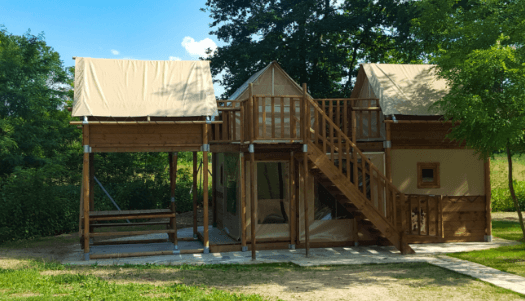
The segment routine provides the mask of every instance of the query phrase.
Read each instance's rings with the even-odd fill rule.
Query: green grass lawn
[[[119,284],[85,272],[81,273],[60,273],[60,271],[67,271],[69,267],[54,263],[43,263],[31,261],[27,267],[16,269],[0,269],[0,299],[50,300],[170,300],[264,300],[261,296],[231,293],[202,285],[198,286],[194,285],[190,286],[178,283],[170,285],[158,285],[142,283],[133,283]],[[96,270],[96,266],[87,269]]]
[[[499,270],[515,274],[525,277],[525,243],[512,246],[506,246],[488,250],[468,252],[449,254],[449,256],[474,262],[498,269]],[[493,236],[511,240],[520,240],[523,236],[521,228],[517,222],[497,221],[493,221]]]
[[[349,298],[355,299],[402,300],[520,300],[522,295],[425,263],[306,267],[288,264],[229,265],[193,266],[158,266],[154,265],[138,266],[72,266],[28,260],[24,264],[6,269],[0,268],[0,300],[198,300],[345,300]]]

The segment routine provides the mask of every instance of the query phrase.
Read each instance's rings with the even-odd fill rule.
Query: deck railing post
[[[253,143],[255,136],[255,116],[256,118],[255,111],[253,96],[253,83],[249,83],[249,113],[250,111],[249,118],[249,123],[250,143]]]

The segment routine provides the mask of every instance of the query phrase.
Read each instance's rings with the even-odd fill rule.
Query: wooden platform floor
[[[160,251],[173,251],[174,248],[172,242],[164,242],[162,243],[134,244],[110,245],[95,245],[90,247],[90,255],[116,254],[121,253],[153,252]],[[178,246],[180,250],[185,250],[202,249],[203,245],[201,241],[179,241]]]
[[[240,244],[241,242],[235,240],[229,236],[223,231],[218,229],[219,228],[214,228],[210,227],[209,230],[209,237],[210,245],[229,245]],[[203,235],[203,228],[199,226],[198,231],[201,235]]]
[[[166,239],[166,242],[150,243],[122,244],[114,245],[90,245],[90,255],[93,255],[144,252],[169,251],[173,251],[173,244],[167,241],[168,235],[164,233],[157,233],[153,234],[134,236],[120,237],[115,239],[103,240],[105,242],[111,241],[136,240],[145,240]],[[225,245],[240,244],[240,242],[233,239],[224,232],[216,228],[209,226],[209,233],[210,245]],[[178,241],[179,250],[191,250],[204,248],[203,242],[196,240],[194,241]],[[178,238],[189,238],[193,237],[193,228],[186,228],[178,230]],[[198,227],[198,232],[202,235],[204,230],[202,226]]]

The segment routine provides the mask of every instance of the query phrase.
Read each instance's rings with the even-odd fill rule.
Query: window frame
[[[438,162],[417,162],[417,189],[434,188],[440,188],[440,163]],[[423,179],[422,175],[423,173],[423,169],[432,169],[433,171],[434,178],[432,182],[424,182]]]

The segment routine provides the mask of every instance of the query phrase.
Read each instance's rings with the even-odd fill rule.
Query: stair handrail
[[[402,207],[406,198],[405,194],[397,189],[397,187],[391,183],[389,179],[374,165],[352,141],[331,119],[318,105],[313,98],[307,95],[305,98],[308,103],[322,116],[319,117],[324,117],[327,122],[333,129],[337,133],[339,137],[344,138],[355,151],[360,155],[362,160],[370,166],[370,170],[374,169],[376,172],[379,178],[381,178],[390,189],[400,196],[401,200]],[[301,124],[308,126],[311,130],[311,122],[309,117],[310,109],[308,108],[305,113],[307,119]],[[402,229],[399,230],[405,231],[404,220],[401,216],[402,225]],[[304,137],[304,141],[308,141],[311,136],[310,131],[308,131],[308,138]],[[404,211],[401,207],[401,214],[403,215]],[[328,137],[323,138],[328,142]],[[314,144],[319,144],[315,140]],[[332,148],[336,146],[332,144]],[[394,211],[394,215],[398,214]],[[397,202],[394,199],[393,202]]]

